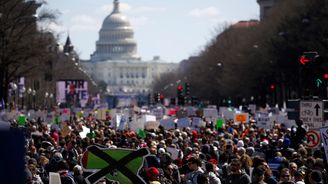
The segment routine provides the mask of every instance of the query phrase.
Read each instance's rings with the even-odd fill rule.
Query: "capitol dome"
[[[102,26],[99,32],[99,39],[96,43],[96,50],[91,56],[91,60],[95,61],[118,60],[133,60],[138,59],[137,52],[137,44],[134,38],[134,32],[127,17],[122,14],[119,9],[119,0],[114,0],[114,7],[112,13],[105,18],[103,22]]]

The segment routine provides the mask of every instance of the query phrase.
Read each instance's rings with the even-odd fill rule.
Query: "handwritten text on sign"
[[[300,104],[300,118],[303,122],[305,126],[306,126],[310,129],[317,129],[322,127],[323,121],[323,102],[321,101],[301,101]]]

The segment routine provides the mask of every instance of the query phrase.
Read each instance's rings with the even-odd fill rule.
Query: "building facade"
[[[273,7],[277,0],[257,0],[258,3],[260,7],[260,20],[262,20],[268,17],[270,13],[271,8]]]
[[[114,95],[136,95],[141,94],[145,95],[151,93],[151,89],[153,82],[156,78],[159,78],[162,73],[172,71],[177,68],[177,64],[173,63],[168,63],[160,59],[160,56],[155,56],[151,61],[143,61],[137,54],[137,43],[134,39],[134,32],[128,19],[120,12],[119,5],[120,5],[118,0],[114,0],[114,7],[112,12],[104,20],[101,28],[99,32],[99,38],[96,42],[96,51],[91,55],[90,60],[82,61],[80,62],[86,72],[89,73],[92,78],[99,82],[107,83],[107,93]]]

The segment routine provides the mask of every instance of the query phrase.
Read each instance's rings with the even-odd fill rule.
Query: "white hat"
[[[158,151],[159,154],[165,153],[166,152],[164,148],[159,148]]]
[[[244,147],[244,143],[243,140],[239,140],[237,144],[238,149],[240,147]]]

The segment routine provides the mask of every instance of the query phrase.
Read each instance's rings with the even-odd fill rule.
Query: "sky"
[[[196,55],[226,26],[241,20],[259,19],[259,7],[256,0],[120,0],[120,7],[121,13],[127,16],[134,30],[134,37],[137,42],[138,50],[138,55],[144,60],[150,60],[155,56],[160,56],[161,59],[167,62],[179,62],[192,56]],[[95,43],[99,37],[98,33],[105,17],[112,12],[113,4],[113,0],[47,0],[47,5],[42,8],[58,12],[58,16],[57,23],[48,23],[45,27],[52,30],[54,33],[59,35],[60,41],[63,45],[69,33],[72,42],[81,59],[90,59],[90,55],[95,51]]]

